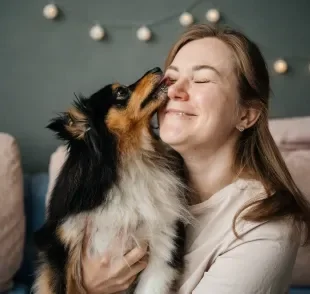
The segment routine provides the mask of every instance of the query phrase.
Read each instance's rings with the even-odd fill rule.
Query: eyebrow
[[[192,67],[193,71],[198,71],[204,69],[208,69],[213,71],[219,76],[221,76],[220,72],[214,67],[209,65],[197,65]],[[176,66],[170,65],[167,69],[173,70],[179,72],[179,70]]]

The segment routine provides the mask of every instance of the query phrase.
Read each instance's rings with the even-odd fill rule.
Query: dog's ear
[[[71,139],[83,140],[86,132],[90,129],[86,115],[79,110],[75,107],[73,107],[67,111],[63,113],[58,117],[53,119],[47,127],[56,133],[59,138],[63,140],[73,140]]]

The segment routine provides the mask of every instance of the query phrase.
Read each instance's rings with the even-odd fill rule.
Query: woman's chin
[[[181,133],[173,130],[167,130],[160,128],[159,134],[162,141],[167,144],[172,148],[178,151],[179,148],[180,150],[180,147],[186,144],[188,137]]]

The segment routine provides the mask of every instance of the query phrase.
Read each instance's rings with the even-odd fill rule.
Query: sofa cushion
[[[310,150],[296,150],[292,151],[282,151],[283,156],[289,170],[294,180],[298,187],[310,203]],[[298,252],[296,260],[293,271],[292,280],[292,285],[306,286],[310,286],[310,245],[307,245],[300,248]]]
[[[24,285],[20,284],[16,284],[18,285],[15,285],[13,289],[12,289],[7,292],[3,293],[4,294],[27,294],[31,293],[28,287]]]
[[[49,178],[47,173],[41,172],[43,173],[39,173],[29,174],[24,174],[24,200],[26,215],[26,233],[24,249],[24,256],[22,264],[17,273],[14,280],[20,284],[24,284],[30,288],[33,283],[35,276],[35,270],[37,265],[38,259],[38,255],[37,249],[35,245],[33,236],[34,232],[42,226],[44,222],[45,218],[45,202],[48,183]]]
[[[310,116],[305,116],[303,117],[297,117],[285,118],[273,119],[269,120],[269,128],[274,139],[277,145],[282,151],[297,150],[306,149],[310,150]]]
[[[19,148],[15,139],[10,135],[4,133],[0,133],[0,217],[0,245],[0,292],[2,291],[9,290],[13,284],[12,279],[19,267],[22,261],[24,244],[25,228],[25,220],[23,196],[23,178]]]
[[[67,153],[66,147],[61,145],[51,154],[48,171],[49,175],[49,181],[47,191],[46,200],[46,204],[47,206],[49,201],[50,195],[51,193],[55,184],[55,182],[62,166],[65,161]]]
[[[303,287],[301,288],[291,288],[289,292],[289,294],[310,294],[310,288],[306,287],[308,288],[303,288]]]

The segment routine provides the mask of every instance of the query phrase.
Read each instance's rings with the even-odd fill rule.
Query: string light
[[[50,19],[54,19],[58,16],[59,12],[59,11],[58,7],[54,4],[50,4],[46,5],[43,9],[43,14],[45,18]]]
[[[151,31],[150,30],[147,26],[143,26],[138,29],[136,34],[138,39],[142,41],[146,41],[150,40],[150,39],[152,35]]]
[[[220,19],[220,14],[218,10],[216,9],[211,9],[209,10],[208,10],[206,14],[206,18],[209,22],[213,23],[217,23]]]
[[[181,14],[179,18],[179,21],[182,26],[186,27],[190,25],[194,22],[194,19],[191,13],[187,12],[185,12]]]
[[[201,0],[195,0],[190,6],[186,8],[182,14],[178,13],[173,15],[169,15],[155,21],[144,24],[139,23],[117,24],[104,24],[105,27],[114,28],[122,28],[129,29],[133,27],[137,27],[136,33],[136,37],[141,41],[145,42],[149,41],[152,37],[152,32],[151,28],[158,25],[171,21],[178,17],[180,24],[184,27],[188,27],[194,23],[194,17],[191,12],[197,5],[203,2],[207,2],[214,7],[213,3],[209,1]],[[306,60],[308,63],[308,69],[310,73],[310,57],[304,57],[300,56],[298,57],[288,56],[284,58],[280,58],[273,62],[273,68],[276,73],[283,74],[287,72],[289,68],[288,64],[286,60],[292,58]],[[54,2],[46,5],[43,9],[43,14],[46,19],[54,19],[58,16],[60,11]],[[90,28],[89,32],[89,36],[96,41],[102,40],[105,36],[105,29],[101,25],[97,24]],[[205,17],[208,22],[215,23],[219,22],[221,18],[219,10],[214,8],[208,9],[205,14]],[[229,22],[234,26],[238,28],[239,26],[230,19]],[[261,44],[257,43],[261,47],[266,47]],[[265,49],[271,51],[270,47]]]
[[[104,38],[105,34],[105,32],[103,28],[98,24],[97,24],[92,27],[91,28],[89,32],[90,37],[94,40],[98,41]]]
[[[278,59],[278,60],[274,62],[274,69],[277,73],[282,74],[286,73],[288,69],[288,65],[286,61],[282,59]]]

